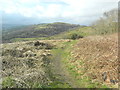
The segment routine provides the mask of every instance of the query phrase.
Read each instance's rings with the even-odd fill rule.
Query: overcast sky
[[[2,12],[3,20],[4,23],[21,24],[21,23],[26,24],[46,23],[59,22],[65,22],[77,24],[88,25],[92,23],[92,22],[96,20],[101,16],[102,16],[103,12],[108,11],[110,10],[118,7],[118,1],[120,0],[0,0],[0,12]]]

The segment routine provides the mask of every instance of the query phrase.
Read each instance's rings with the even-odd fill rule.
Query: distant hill
[[[30,38],[43,37],[47,37],[52,36],[58,34],[62,32],[68,31],[78,27],[80,27],[80,25],[71,24],[59,22],[55,22],[57,23],[43,24],[31,25],[23,26],[19,26],[12,28],[9,30],[3,31],[2,35],[3,43],[6,42],[11,42],[12,39],[17,38]]]
[[[20,25],[16,24],[2,24],[2,30],[5,31],[11,30],[11,29],[23,26],[25,25],[20,24],[22,25],[18,24]]]

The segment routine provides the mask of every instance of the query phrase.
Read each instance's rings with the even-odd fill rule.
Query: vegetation
[[[3,31],[3,42],[15,42],[13,43],[7,43],[1,44],[2,48],[2,65],[3,65],[2,69],[3,83],[2,81],[3,88],[107,88],[109,87],[116,88],[118,83],[118,74],[117,76],[118,60],[117,53],[118,49],[117,45],[118,41],[117,40],[118,38],[116,34],[117,30],[117,10],[115,9],[108,12],[105,12],[103,16],[92,25],[90,26],[83,26],[72,24],[58,22],[50,24],[42,24],[26,26],[22,27],[18,27],[8,31]]]
[[[104,16],[102,17],[98,20],[95,22],[94,23],[92,27],[93,27],[94,30],[95,28],[96,34],[104,35],[109,34],[110,34],[114,33],[118,31],[117,29],[118,25],[118,10],[117,9],[113,9],[113,10],[106,12],[102,15]]]
[[[91,36],[89,35],[94,35],[95,31],[94,29],[93,29],[89,26],[82,26],[84,27],[79,27],[71,30],[69,31],[63,32],[59,34],[49,37],[49,39],[71,39],[71,37],[73,34],[77,34],[77,36],[82,37]]]
[[[49,58],[51,54],[50,55],[49,50],[53,48],[53,46],[51,44],[47,43],[39,42],[39,45],[35,46],[34,43],[36,42],[31,42],[27,43],[21,43],[7,44],[3,45],[2,56],[3,61],[2,63],[3,67],[2,70],[3,84],[2,82],[3,88],[10,88],[14,87],[19,88],[31,88],[46,87],[50,82],[51,81],[49,77],[47,72],[49,68],[48,67],[50,62]]]
[[[64,70],[65,68],[68,72],[69,71],[70,76],[68,77],[72,77],[73,80],[70,80],[72,84],[73,85],[71,85],[73,89],[73,87],[82,88],[101,88],[99,87],[103,88],[107,88],[107,86],[99,83],[100,82],[92,82],[92,79],[89,77],[83,76],[82,72],[80,75],[78,72],[75,68],[76,68],[76,66],[71,64],[71,58],[73,59],[73,56],[72,58],[71,56],[72,46],[76,44],[78,41],[79,40],[73,40],[73,41],[61,43],[63,44],[61,45],[65,47],[63,49],[63,47],[56,49],[55,49],[52,51],[54,56],[55,55],[58,54],[56,53],[61,54],[61,61],[64,65]],[[84,72],[85,70],[81,68],[78,68]],[[81,59],[81,61],[81,66],[83,63]],[[58,70],[60,71],[58,72],[64,72],[62,71]],[[60,68],[59,66],[58,68]],[[64,73],[66,73],[65,71]]]
[[[20,28],[16,28],[12,30],[8,30],[7,32],[3,32],[2,36],[3,40],[3,44],[5,42],[12,42],[10,41],[16,38],[20,38],[24,40],[24,38],[29,38],[27,39],[32,38],[38,38],[43,37],[41,38],[46,37],[48,37],[53,35],[58,34],[65,31],[69,31],[71,29],[78,27],[79,25],[70,24],[64,23],[54,23],[50,24],[42,24],[38,25],[40,24],[36,25],[29,25],[22,28],[18,27]]]
[[[118,66],[117,61],[118,63],[117,54],[117,36],[115,33],[114,35],[106,36],[92,36],[81,39],[76,42],[78,43],[74,45],[70,45],[72,46],[71,50],[69,47],[69,43],[67,41],[66,46],[66,48],[69,48],[65,51],[67,52],[69,56],[65,56],[64,62],[65,61],[66,61],[65,65],[67,65],[69,71],[70,70],[74,76],[80,82],[81,80],[83,83],[83,85],[81,86],[87,85],[85,87],[89,86],[93,88],[94,87],[119,87],[117,86],[118,80],[117,76],[118,78],[117,69]],[[107,73],[106,75],[107,79],[104,80],[104,77],[101,75],[105,72]],[[88,80],[88,83],[86,84],[84,82],[84,79],[87,80]],[[116,54],[112,52],[114,52],[115,50]],[[83,80],[83,82],[81,78],[84,78]],[[112,47],[111,48],[111,49],[108,48]],[[81,82],[80,85],[82,84]],[[108,83],[110,84],[105,84]],[[90,83],[91,82],[93,83]]]
[[[70,39],[76,40],[75,39],[83,38],[83,36],[81,36],[75,33],[74,33],[70,35]]]
[[[91,35],[93,35],[95,31],[90,27],[83,26],[82,28],[81,26],[76,28],[75,28],[68,31],[63,32],[59,34],[56,34],[52,36],[48,37],[43,37],[29,38],[15,38],[11,39],[11,42],[26,41],[30,41],[39,40],[46,40],[59,39],[71,39],[71,37],[73,34],[77,34],[77,37],[82,38],[80,37],[85,37]]]

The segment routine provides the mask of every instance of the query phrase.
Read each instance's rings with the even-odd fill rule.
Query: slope
[[[118,88],[118,55],[118,48],[117,43],[118,45],[118,39],[117,34],[111,34],[113,35],[97,36],[91,36],[83,38],[78,40],[77,44],[72,47],[72,52],[71,50],[69,58],[70,59],[66,60],[66,65],[68,65],[68,68],[72,67],[70,71],[72,71],[77,74],[76,78],[81,79],[87,78],[91,80],[92,83],[97,82],[99,83],[95,86],[93,87],[101,87],[100,84],[103,84],[109,87]],[[89,86],[92,87],[94,86]]]
[[[31,38],[44,37],[48,37],[53,35],[58,34],[62,32],[67,31],[74,28],[78,27],[79,25],[64,23],[60,23],[61,22],[57,23],[45,24],[31,25],[30,25],[22,27],[15,28],[12,30],[8,30],[7,32],[3,32],[2,39],[3,37],[3,42],[9,42],[13,39],[18,38]]]

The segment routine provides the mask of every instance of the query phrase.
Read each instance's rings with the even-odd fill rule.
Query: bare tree
[[[114,9],[110,11],[104,13],[102,17],[93,24],[93,26],[95,29],[98,35],[99,34],[105,34],[117,32],[118,20],[118,10],[116,9]]]

